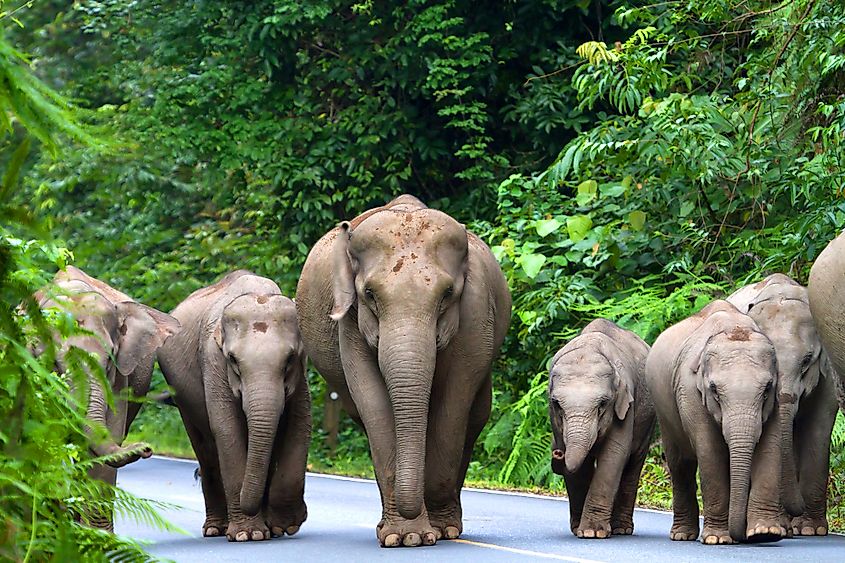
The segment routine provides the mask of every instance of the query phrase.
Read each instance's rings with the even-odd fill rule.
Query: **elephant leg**
[[[611,519],[611,534],[616,535],[632,535],[634,530],[633,515],[641,473],[650,444],[648,439],[642,441],[631,455],[622,473],[621,480],[614,504]],[[652,435],[649,430],[648,436]]]
[[[606,538],[611,536],[611,515],[617,495],[623,471],[630,456],[630,446],[632,439],[633,416],[623,422],[622,428],[615,428],[609,431],[600,445],[596,461],[595,473],[590,483],[578,529],[576,533],[579,538]]]
[[[302,381],[295,392],[286,401],[286,407],[281,419],[274,446],[271,466],[276,468],[269,474],[268,497],[264,517],[267,525],[273,535],[278,536],[296,534],[307,517],[307,509],[304,498],[305,475],[308,449],[311,431],[311,402],[307,382]]]
[[[573,535],[577,535],[577,531],[580,525],[585,503],[590,485],[594,475],[595,467],[594,459],[589,456],[575,473],[564,473],[564,477],[570,510],[570,528]]]
[[[205,395],[208,399],[208,411],[211,430],[217,447],[220,472],[226,499],[228,524],[226,534],[229,541],[258,541],[270,538],[270,531],[264,522],[263,516],[260,512],[254,516],[245,515],[240,508],[240,495],[243,484],[247,451],[247,428],[245,418],[239,403],[222,381],[217,381],[215,388],[206,387]]]
[[[111,492],[107,493],[108,502],[104,503],[100,503],[100,507],[86,506],[84,510],[86,512],[85,517],[91,527],[105,530],[110,532],[114,532],[114,521],[113,496]],[[99,464],[90,468],[88,472],[89,476],[105,483],[113,487],[116,485],[117,475],[117,469],[105,464]]]
[[[730,492],[730,486],[729,457],[727,447],[719,431],[708,424],[696,430],[695,445],[699,467],[704,517],[704,527],[701,537],[702,544],[730,544],[735,542],[730,536],[728,524]],[[692,482],[692,493],[694,499],[694,476]]]
[[[425,502],[431,524],[437,532],[439,538],[456,539],[463,532],[460,493],[472,453],[475,440],[489,417],[491,401],[492,385],[489,378],[488,364],[473,366],[470,361],[455,361],[441,357],[431,395],[426,450],[425,485]]]
[[[781,453],[781,427],[777,408],[764,426],[763,432],[755,450],[752,466],[751,483],[747,515],[746,535],[749,542],[760,542],[777,541],[787,535],[786,527],[788,523],[785,511],[780,501],[781,473],[782,458]]]
[[[667,435],[664,430],[663,442],[666,459],[669,470],[672,486],[673,523],[670,533],[670,538],[675,541],[692,541],[697,539],[699,535],[699,507],[697,497],[696,473],[697,469],[697,462],[695,458],[683,455],[680,449]],[[660,429],[667,428],[662,423]]]
[[[821,382],[813,393],[801,405],[801,413],[796,421],[794,441],[798,457],[797,462],[801,492],[805,502],[805,513],[794,518],[791,523],[792,531],[794,535],[826,535],[829,530],[828,522],[826,516],[831,432],[836,418],[836,404],[833,386],[829,381]]]
[[[382,518],[376,529],[379,544],[384,547],[432,545],[436,542],[436,534],[430,523],[423,503],[421,515],[411,521],[399,515],[395,497],[395,463],[396,449],[393,410],[382,375],[373,354],[364,341],[356,324],[351,321],[349,315],[339,322],[339,340],[345,377],[349,391],[367,435],[382,503]]]
[[[206,518],[202,528],[203,536],[208,537],[220,536],[225,533],[228,523],[226,496],[223,486],[219,464],[218,455],[207,420],[199,421],[199,424],[195,424],[184,415],[179,409],[184,425],[199,464],[202,489],[206,513]]]

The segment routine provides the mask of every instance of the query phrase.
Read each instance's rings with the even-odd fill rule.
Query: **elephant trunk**
[[[244,409],[246,414],[248,437],[246,462],[242,488],[240,494],[240,507],[242,512],[249,516],[255,516],[260,510],[265,491],[272,451],[285,402],[284,388],[280,385],[274,385],[270,388],[263,387],[259,390],[248,387],[244,389]],[[260,378],[265,382],[269,378]]]
[[[752,421],[743,421],[744,423],[733,425],[726,434],[730,460],[729,464],[730,468],[729,533],[734,540],[741,541],[746,539],[747,512],[751,478],[752,463],[756,442],[759,437],[759,431],[756,438],[753,430]]]
[[[379,346],[379,364],[385,380],[394,415],[396,451],[395,466],[395,498],[398,512],[404,518],[411,520],[417,518],[423,510],[424,480],[427,428],[430,395],[436,357],[435,323],[415,322],[403,319],[399,322],[382,324]]]
[[[115,468],[120,468],[143,457],[147,458],[152,454],[152,450],[148,446],[135,444],[125,448],[118,445],[108,432],[105,439],[98,439],[94,437],[92,428],[88,426],[86,430],[91,440],[90,449],[98,457],[108,456],[113,458],[105,464]],[[90,391],[86,415],[87,419],[93,423],[107,428],[107,404],[104,390],[97,378],[89,373]]]
[[[570,416],[567,421],[565,459],[566,468],[569,473],[577,471],[581,466],[595,443],[597,436],[597,421],[592,420],[590,416]]]
[[[781,394],[781,402],[777,411],[781,434],[782,475],[781,486],[781,500],[784,507],[791,516],[798,516],[804,513],[805,507],[804,500],[798,482],[795,453],[793,448],[794,420],[795,411],[792,399]]]

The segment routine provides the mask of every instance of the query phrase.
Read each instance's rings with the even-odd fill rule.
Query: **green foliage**
[[[333,225],[406,190],[466,223],[489,243],[502,266],[514,297],[513,324],[494,372],[494,409],[468,476],[505,485],[563,487],[549,471],[550,434],[545,396],[547,359],[593,317],[606,316],[651,341],[667,326],[734,288],[779,270],[804,282],[812,260],[845,222],[843,133],[845,129],[845,6],[834,0],[799,0],[774,4],[762,0],[614,1],[538,0],[483,5],[462,0],[418,1],[397,5],[367,1],[139,2],[52,0],[17,15],[26,26],[14,36],[33,55],[44,78],[88,109],[90,123],[111,125],[120,141],[116,152],[80,146],[57,160],[36,158],[25,197],[38,203],[38,213],[62,234],[81,266],[161,310],[170,309],[190,292],[234,268],[245,267],[276,280],[290,294],[310,245]],[[316,430],[311,453],[314,467],[357,471],[366,465],[367,441],[347,420],[342,424],[339,449],[331,455],[320,427],[325,387],[312,373]],[[666,506],[666,475],[657,446],[647,462],[642,491],[650,504]],[[148,408],[139,420],[141,435],[163,423],[179,428],[172,411]],[[8,160],[22,163],[27,149],[16,142]],[[834,441],[834,464],[841,462],[842,441]],[[831,491],[844,490],[835,476]]]
[[[30,211],[11,200],[30,148],[30,134],[51,154],[56,154],[63,140],[93,141],[63,98],[35,79],[24,63],[26,58],[0,38],[0,148],[6,161],[0,193],[0,212],[4,219],[0,227],[0,418],[3,422],[0,439],[0,559],[12,561],[87,560],[152,561],[137,542],[87,526],[92,518],[115,512],[164,529],[174,529],[159,517],[154,506],[93,479],[87,474],[93,464],[88,447],[85,392],[88,388],[86,370],[94,363],[82,353],[68,353],[67,370],[63,377],[54,372],[56,354],[53,333],[65,336],[81,333],[68,314],[44,315],[32,295],[52,277],[50,272],[66,265],[71,253],[61,245],[51,241]],[[36,358],[31,351],[37,341],[44,350]]]

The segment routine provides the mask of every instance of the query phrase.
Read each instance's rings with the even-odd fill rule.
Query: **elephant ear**
[[[135,371],[141,362],[151,358],[155,351],[164,344],[169,337],[177,333],[181,327],[180,322],[171,316],[146,306],[130,301],[116,303],[118,325],[117,350],[115,360],[115,364],[119,372],[124,375],[128,375]]]
[[[338,321],[344,317],[355,301],[356,295],[354,283],[354,275],[348,251],[348,243],[351,236],[351,227],[349,222],[345,221],[339,225],[339,231],[335,239],[333,251],[333,275],[332,286],[334,306],[330,314],[331,320]]]
[[[700,348],[692,347],[689,351],[694,354],[691,359],[689,365],[695,379],[697,388],[701,397],[702,403],[718,422],[721,422],[721,408],[719,404],[708,388],[708,381],[706,375],[706,360],[705,356],[708,346],[714,335],[711,335]]]
[[[219,352],[223,359],[221,365],[226,372],[227,380],[234,396],[239,400],[241,396],[241,384],[240,380],[229,365],[229,361],[227,353],[224,349],[224,337],[222,323],[218,320],[215,325],[212,335],[213,340],[219,350]]]
[[[634,399],[632,386],[637,379],[637,367],[634,362],[609,336],[602,334],[599,338],[599,349],[613,368],[614,374],[616,395],[614,403],[614,410],[616,417],[620,420],[624,420]]]
[[[463,258],[463,262],[460,274],[456,280],[454,290],[458,297],[441,314],[437,321],[436,338],[437,351],[446,348],[458,330],[460,325],[461,303],[464,293],[468,289],[466,285],[468,268],[469,268],[469,247],[467,252]],[[492,297],[488,297],[488,308],[492,305],[493,301]],[[492,311],[488,311],[489,318],[493,318]],[[466,232],[465,226],[461,225],[464,231]]]

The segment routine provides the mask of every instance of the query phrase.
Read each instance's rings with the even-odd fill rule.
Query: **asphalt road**
[[[468,489],[463,492],[464,532],[460,540],[442,541],[431,547],[381,549],[375,537],[375,527],[380,517],[380,502],[376,484],[370,481],[309,474],[306,483],[306,499],[309,515],[298,535],[259,542],[230,543],[224,538],[202,538],[200,529],[204,519],[204,506],[199,483],[193,482],[196,463],[155,457],[123,467],[119,473],[119,486],[141,497],[179,505],[179,509],[162,512],[171,521],[189,534],[164,533],[119,517],[116,526],[117,533],[152,542],[148,549],[155,555],[181,562],[258,562],[286,560],[301,563],[315,561],[340,561],[344,563],[385,560],[400,561],[481,561],[485,562],[543,560],[586,562],[646,561],[655,562],[736,561],[845,561],[845,537],[799,538],[768,544],[725,546],[705,546],[697,542],[673,542],[667,539],[672,515],[658,511],[636,510],[634,535],[600,540],[576,539],[568,530],[568,503],[563,499],[520,494],[490,492]]]

